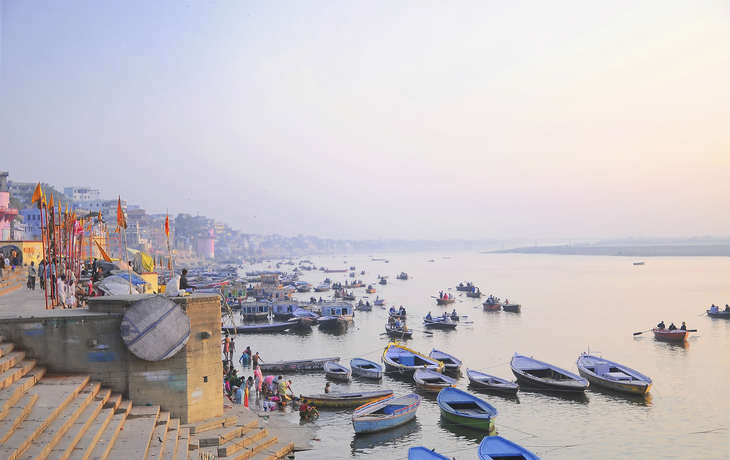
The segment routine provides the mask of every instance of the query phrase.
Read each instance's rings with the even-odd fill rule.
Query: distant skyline
[[[713,1],[645,2],[338,2],[40,1],[4,0],[0,5],[0,170],[9,171],[11,180],[98,188],[105,199],[120,197],[152,213],[198,213],[253,234],[309,235],[337,239],[410,239],[683,237],[730,234],[730,3]]]

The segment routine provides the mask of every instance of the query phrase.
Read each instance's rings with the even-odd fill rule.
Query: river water
[[[712,304],[730,304],[730,258],[649,258],[643,266],[632,265],[639,260],[617,257],[458,253],[411,253],[309,257],[314,264],[336,270],[356,266],[359,280],[376,285],[377,294],[391,305],[406,307],[409,315],[408,326],[423,330],[421,316],[446,311],[431,297],[449,289],[459,300],[447,309],[463,316],[455,331],[416,332],[406,345],[427,355],[433,347],[454,355],[465,363],[457,388],[467,390],[466,367],[513,380],[509,362],[514,352],[527,355],[577,373],[575,363],[581,352],[590,352],[631,367],[654,379],[654,386],[646,397],[626,396],[592,387],[582,396],[564,397],[520,390],[516,398],[478,394],[500,411],[496,421],[498,434],[532,450],[542,459],[730,459],[730,321],[712,319],[701,315]],[[473,460],[484,433],[459,428],[441,420],[435,394],[421,393],[412,382],[387,375],[379,384],[353,378],[350,383],[330,382],[333,392],[371,391],[383,388],[392,388],[397,396],[416,392],[425,397],[414,421],[396,430],[356,437],[351,424],[352,410],[320,410],[321,416],[312,424],[318,429],[313,451],[297,452],[296,459],[407,458],[408,447],[425,446],[451,458]],[[237,355],[248,345],[267,362],[335,356],[346,366],[351,358],[362,357],[378,362],[389,339],[382,335],[387,318],[387,311],[377,308],[370,312],[356,312],[354,323],[346,332],[338,334],[323,332],[248,335],[236,337]],[[480,300],[458,296],[454,286],[470,280],[484,292],[522,304],[522,313],[484,312]],[[662,320],[667,324],[686,321],[689,329],[697,329],[684,344],[657,342],[649,332],[634,336],[635,332],[646,331]],[[323,373],[287,374],[296,395],[322,393],[327,380]],[[345,274],[310,271],[299,277],[317,286],[327,277],[335,281],[353,280]],[[377,275],[389,275],[387,286],[377,284]],[[402,270],[412,277],[406,281],[394,279]],[[268,264],[246,266],[246,270],[265,269]],[[304,300],[319,293],[295,294]],[[300,423],[297,413],[290,414],[292,423]],[[358,299],[368,294],[358,288]],[[371,258],[388,258],[388,264]]]

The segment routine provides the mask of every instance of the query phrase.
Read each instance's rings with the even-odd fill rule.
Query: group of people
[[[442,291],[440,291],[439,294],[439,299],[454,299],[454,298],[451,294],[447,293],[445,293]]]
[[[391,316],[406,316],[406,309],[401,305],[398,310],[393,306],[390,307],[389,314]]]
[[[442,321],[446,322],[450,321],[450,317],[448,313],[444,312],[442,315],[438,316],[434,319],[434,316],[433,318],[430,310],[425,317],[427,321]],[[456,316],[456,312],[454,308],[452,315]]]
[[[711,305],[710,312],[711,313],[719,313],[720,311],[718,305],[717,307],[714,303]],[[727,303],[725,306],[724,312],[730,312],[730,307]]]
[[[667,329],[666,326],[663,320],[657,325],[658,330],[659,329],[664,330],[665,328],[670,331],[677,330],[677,328],[674,324],[673,321]],[[682,321],[682,326],[678,329],[683,330],[687,330],[686,323]]]

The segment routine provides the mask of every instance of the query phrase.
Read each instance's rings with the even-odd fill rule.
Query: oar
[[[652,331],[654,329],[650,329],[648,330],[634,333],[633,335],[635,336],[640,335],[646,332]]]
[[[429,331],[424,330],[412,329],[412,328],[409,330],[418,331],[416,332],[421,332],[431,335],[433,335],[433,333]]]

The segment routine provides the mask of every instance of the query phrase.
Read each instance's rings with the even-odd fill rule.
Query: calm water
[[[523,304],[522,313],[483,312],[480,300],[460,296],[454,307],[463,319],[455,331],[416,332],[407,345],[426,354],[434,347],[459,357],[467,367],[514,380],[508,363],[515,351],[578,373],[574,362],[584,350],[630,366],[654,379],[654,386],[647,397],[631,397],[590,388],[583,397],[563,397],[520,391],[516,399],[480,394],[500,411],[496,421],[498,434],[529,448],[543,459],[730,459],[730,391],[730,321],[699,316],[712,304],[730,304],[730,258],[651,258],[642,266],[634,266],[632,258],[458,253],[442,254],[404,254],[372,255],[388,258],[389,263],[371,261],[367,255],[309,258],[315,265],[338,269],[355,266],[363,282],[377,284],[377,274],[390,276],[388,286],[376,285],[378,295],[389,303],[407,307],[410,328],[423,329],[420,318],[428,312],[442,313],[432,296],[457,284],[471,280],[485,293]],[[407,447],[423,445],[455,459],[474,459],[483,434],[452,426],[441,420],[435,394],[420,393],[425,397],[414,422],[395,430],[366,436],[355,436],[350,419],[352,411],[321,411],[314,450],[296,453],[296,459],[383,458],[407,458]],[[386,310],[376,308],[371,312],[357,312],[353,327],[339,335],[314,330],[305,334],[250,335],[237,337],[238,355],[248,344],[267,361],[339,356],[346,366],[351,358],[362,357],[378,362],[388,339],[380,335],[387,318]],[[386,376],[380,384],[354,379],[349,384],[332,382],[333,391],[343,392],[392,388],[397,396],[420,391],[409,381]],[[635,337],[633,333],[649,329],[662,320],[698,330],[683,345],[656,342],[650,332]],[[327,380],[323,374],[289,374],[296,394],[321,393]],[[352,280],[345,275],[311,271],[300,277],[316,286],[328,276],[335,281]],[[408,282],[394,279],[403,270],[413,277]],[[462,373],[457,387],[467,390],[467,377]],[[298,298],[306,299],[319,293],[303,293]],[[291,422],[299,424],[298,414],[292,413]],[[364,288],[355,292],[364,297]]]

